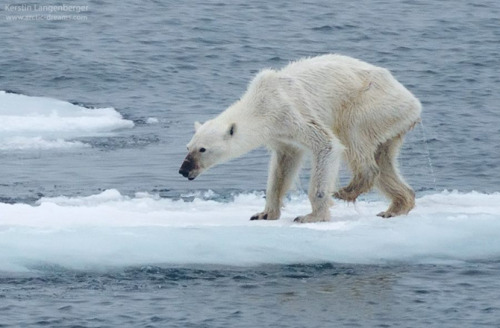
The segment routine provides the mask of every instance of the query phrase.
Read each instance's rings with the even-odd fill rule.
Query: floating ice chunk
[[[80,148],[86,148],[91,146],[79,141],[66,141],[60,138],[52,140],[47,140],[40,137],[11,137],[0,140],[0,150],[27,150],[31,149],[46,150],[57,149]]]
[[[134,122],[125,119],[114,108],[102,108],[90,109],[63,101],[44,97],[32,97],[24,95],[8,93],[0,90],[0,119],[2,123],[0,127],[0,149],[4,150],[17,149],[44,149],[81,147],[82,143],[69,139],[107,134],[120,129],[133,128]]]
[[[146,123],[149,124],[155,124],[159,123],[159,122],[158,118],[153,117],[149,117],[148,119],[147,117]]]
[[[116,190],[107,190],[99,194],[82,197],[67,197],[41,198],[35,206],[24,204],[0,204],[0,271],[27,269],[41,263],[55,264],[70,268],[80,268],[158,264],[218,264],[242,266],[270,263],[280,264],[330,262],[373,264],[396,262],[415,263],[445,263],[476,260],[494,260],[500,258],[500,194],[446,192],[418,197],[416,207],[409,215],[383,220],[375,215],[387,206],[386,201],[359,201],[356,206],[338,202],[332,209],[332,222],[299,225],[293,222],[294,216],[311,211],[306,195],[295,197],[287,202],[280,221],[249,221],[250,216],[263,208],[265,201],[261,193],[239,194],[230,202],[221,202],[211,199],[196,198],[192,201],[166,199],[146,193],[138,193],[132,197],[123,195]]]

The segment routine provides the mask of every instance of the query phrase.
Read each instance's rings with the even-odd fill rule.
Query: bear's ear
[[[236,131],[236,124],[234,123],[233,122],[230,126],[229,131],[228,129],[228,134],[231,136],[233,136]]]
[[[200,128],[202,124],[200,122],[196,121],[194,124],[195,132]]]

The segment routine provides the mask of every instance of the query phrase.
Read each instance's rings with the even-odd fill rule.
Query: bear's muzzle
[[[197,169],[197,164],[196,166],[195,162],[190,154],[188,154],[184,160],[179,170],[179,174],[180,174],[184,177],[189,178],[187,179],[192,180],[198,175],[194,173]]]

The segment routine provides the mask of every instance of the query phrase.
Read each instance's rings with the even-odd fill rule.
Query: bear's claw
[[[268,218],[268,214],[266,213],[261,213],[254,215],[249,219],[252,220],[267,220]]]
[[[278,220],[280,216],[280,211],[278,210],[267,210],[262,212],[261,212],[254,215],[249,219],[251,220]]]
[[[384,211],[379,213],[376,215],[383,218],[390,218],[396,216],[394,213],[388,211]]]

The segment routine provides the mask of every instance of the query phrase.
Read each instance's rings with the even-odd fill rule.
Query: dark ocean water
[[[35,326],[70,327],[261,327],[497,327],[500,303],[494,299],[500,286],[498,280],[486,287],[483,282],[498,277],[499,263],[484,263],[455,266],[431,265],[411,266],[398,265],[390,266],[351,266],[327,264],[313,265],[265,266],[255,268],[164,268],[151,266],[104,273],[72,272],[51,268],[52,272],[41,277],[0,278],[1,291],[4,295],[0,311],[7,314],[2,319],[2,327]]]
[[[78,139],[91,147],[44,151],[0,150],[0,199],[6,203],[34,202],[44,196],[89,196],[113,187],[128,196],[141,191],[175,199],[189,191],[213,189],[221,196],[265,189],[268,155],[263,148],[212,170],[192,184],[177,173],[193,130],[193,122],[211,118],[240,97],[254,74],[264,67],[280,68],[296,58],[334,52],[356,57],[387,68],[420,99],[424,107],[423,124],[409,134],[401,154],[401,171],[420,196],[445,189],[489,193],[500,191],[500,3],[496,1],[316,1],[301,3],[282,1],[145,1],[81,1],[70,3],[89,7],[79,14],[81,20],[54,21],[47,19],[14,22],[9,16],[21,16],[33,13],[0,7],[0,89],[25,95],[50,97],[89,107],[113,107],[136,126],[107,136],[92,136]],[[495,327],[500,321],[498,260],[432,265],[403,264],[379,265],[349,265],[330,263],[319,265],[272,265],[247,268],[146,266],[110,270],[73,270],[54,266],[35,268],[30,273],[0,273],[0,327],[35,326],[64,327],[68,326],[101,327],[129,326],[172,327],[330,327],[341,326],[364,327]],[[302,187],[307,187],[308,171],[301,174]],[[157,118],[159,124],[147,124],[150,117]],[[342,182],[348,178],[346,170],[342,171]]]

